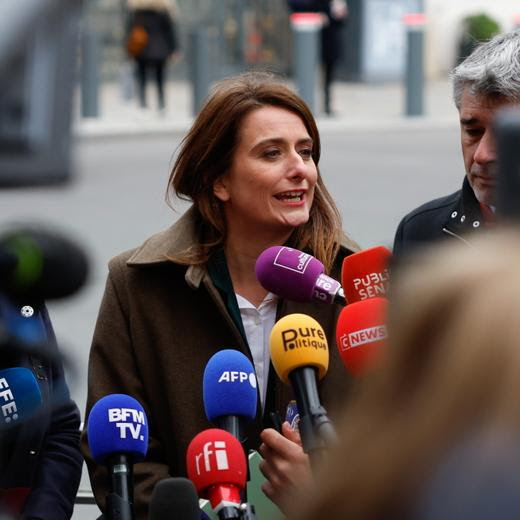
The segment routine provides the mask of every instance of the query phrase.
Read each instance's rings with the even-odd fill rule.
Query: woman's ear
[[[227,176],[221,176],[213,183],[213,193],[220,201],[225,202],[230,199],[230,195],[227,186]]]

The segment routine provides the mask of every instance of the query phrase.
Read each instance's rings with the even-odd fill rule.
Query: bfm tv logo
[[[6,402],[0,407],[1,409],[2,415],[4,422],[8,424],[12,421],[16,421],[19,417],[17,406],[12,392],[6,379],[4,378],[0,378],[0,401]]]
[[[203,446],[203,451],[195,456],[196,471],[199,476],[204,472],[207,473],[212,471],[212,467],[211,460],[215,458],[216,470],[220,471],[229,470],[229,464],[226,449],[226,441],[208,441]],[[203,460],[203,467],[201,470],[201,457]]]
[[[145,425],[145,418],[144,413],[145,412],[129,408],[110,408],[108,411],[108,418],[109,422],[116,422],[115,426],[119,429],[120,439],[127,439],[127,434],[128,432],[133,439],[144,441],[144,436],[140,434],[142,425]]]

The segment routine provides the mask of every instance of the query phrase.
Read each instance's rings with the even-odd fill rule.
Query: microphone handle
[[[114,493],[110,493],[106,498],[106,515],[101,517],[109,520],[133,520],[133,515],[132,508],[130,503]]]
[[[107,497],[107,514],[108,520],[134,520],[132,508],[133,498],[133,469],[132,465],[125,454],[115,454],[108,458],[108,466],[111,482],[111,492]]]
[[[244,440],[244,431],[243,422],[240,417],[236,416],[228,415],[230,416],[223,416],[216,419],[215,422],[216,426],[221,429],[226,431],[231,434],[241,442],[245,441]]]
[[[235,507],[229,506],[224,506],[217,512],[219,520],[227,520],[240,519],[241,517],[239,509]]]
[[[245,442],[244,423],[241,417],[229,415],[231,416],[223,416],[218,418],[214,421],[217,427],[231,434],[242,443],[247,461],[248,458],[248,454],[243,443]],[[243,501],[247,501],[247,485],[241,492],[241,498]],[[250,469],[248,464],[247,467],[247,481],[250,482]]]
[[[316,382],[316,369],[313,367],[301,367],[292,371],[289,376],[295,396],[300,417],[299,426],[299,430],[302,441],[303,451],[309,455],[313,466],[317,465],[319,456],[325,447],[314,431],[313,414],[313,410],[322,409],[319,399]]]
[[[334,302],[343,306],[346,306],[348,302],[347,302],[344,291],[342,287],[340,287],[337,292],[334,296]]]
[[[336,444],[338,439],[336,431],[332,423],[326,414],[322,413],[323,414],[313,417],[313,421],[314,427],[318,435],[322,438],[326,445]]]

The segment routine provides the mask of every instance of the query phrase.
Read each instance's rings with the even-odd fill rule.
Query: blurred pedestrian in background
[[[293,12],[317,12],[323,15],[323,23],[321,31],[321,55],[323,79],[323,104],[324,112],[328,115],[333,115],[331,103],[331,88],[337,63],[341,57],[342,49],[342,30],[343,24],[348,15],[348,8],[345,0],[288,0],[289,9]]]
[[[127,25],[126,46],[128,54],[135,60],[137,81],[138,85],[139,101],[142,108],[147,108],[146,86],[148,74],[152,74],[155,80],[158,96],[158,106],[160,111],[164,111],[165,105],[164,78],[167,60],[171,57],[175,59],[180,56],[177,35],[176,24],[172,16],[171,7],[167,0],[128,0],[129,14]]]
[[[312,498],[297,505],[299,509],[293,518],[300,520],[320,518],[447,520],[465,518],[518,519],[520,511],[520,409],[517,402],[520,389],[520,291],[520,233],[494,231],[481,233],[470,248],[457,241],[431,247],[394,274],[388,321],[389,343],[385,358],[364,378],[339,427],[340,443],[332,451],[311,489]]]

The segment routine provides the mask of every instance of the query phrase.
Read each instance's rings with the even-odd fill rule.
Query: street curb
[[[173,122],[161,121],[146,121],[142,122],[128,121],[111,121],[90,119],[77,122],[73,127],[73,136],[81,140],[117,137],[145,136],[186,135],[194,119],[188,118]],[[318,117],[317,122],[320,132],[325,133],[343,132],[344,133],[393,131],[408,131],[412,130],[423,131],[446,128],[446,129],[458,128],[458,122],[456,118],[448,117],[437,118],[429,117],[412,117],[406,118],[402,117],[379,119],[359,119],[355,120]]]

